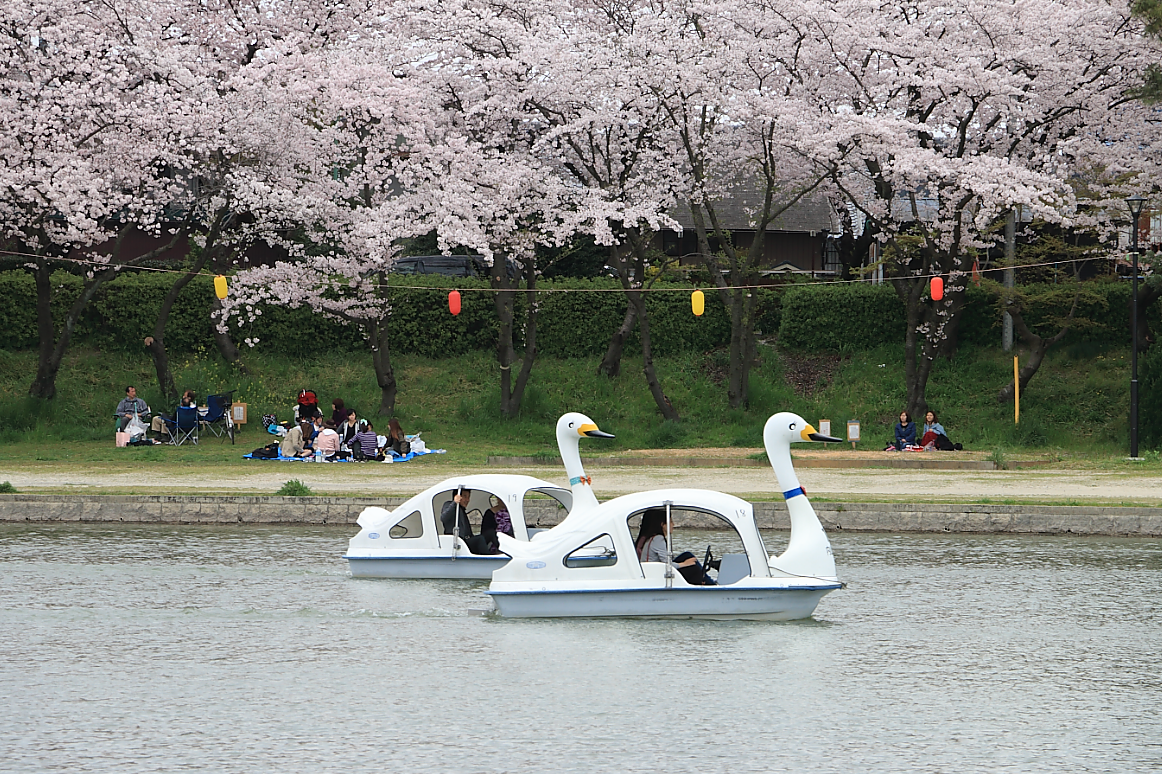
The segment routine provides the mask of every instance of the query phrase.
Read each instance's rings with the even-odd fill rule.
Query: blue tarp
[[[280,456],[276,458],[272,458],[254,457],[252,452],[242,456],[245,459],[257,459],[261,461],[283,461],[306,462],[314,462],[314,457],[286,457]],[[393,463],[406,462],[420,456],[435,454],[444,454],[447,450],[439,449],[434,450],[428,450],[421,452],[411,452],[407,455],[403,456],[394,455]],[[375,462],[375,460],[355,460],[353,457],[345,460],[331,460],[328,462]]]

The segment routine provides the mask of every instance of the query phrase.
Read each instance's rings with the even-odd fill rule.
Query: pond
[[[813,620],[789,623],[632,620],[503,620],[473,612],[488,605],[483,582],[352,580],[341,557],[352,529],[334,528],[57,525],[2,525],[0,537],[0,769],[6,772],[139,772],[193,770],[224,772],[655,772],[1157,771],[1162,765],[1162,594],[1162,540],[1024,536],[833,534],[837,564],[848,587],[824,597]],[[688,532],[676,541],[700,556],[708,543],[726,546],[725,535]],[[763,535],[772,552],[785,544],[785,532]]]

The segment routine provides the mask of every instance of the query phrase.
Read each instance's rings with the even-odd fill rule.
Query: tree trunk
[[[389,330],[387,318],[372,322],[367,332],[372,349],[373,364],[377,382],[381,392],[381,400],[378,412],[379,416],[391,416],[394,412],[394,408],[398,389],[390,354],[388,334]]]
[[[236,368],[243,375],[250,374],[249,370],[241,360],[239,351],[234,342],[228,330],[219,330],[217,322],[212,327],[215,343],[220,353],[225,361]],[[211,318],[215,321],[221,321],[223,309],[220,299],[213,293],[211,300]]]
[[[116,276],[118,269],[110,268],[97,273],[86,281],[80,294],[67,312],[61,335],[56,338],[51,311],[51,289],[50,272],[47,260],[39,256],[36,260],[37,266],[38,310],[38,331],[41,337],[39,345],[37,372],[29,391],[32,398],[51,399],[56,397],[55,381],[65,352],[71,341],[71,336],[77,322],[90,301],[102,285]]]
[[[515,359],[515,350],[513,344],[513,329],[515,294],[512,288],[511,280],[508,276],[506,262],[503,257],[497,256],[493,262],[491,277],[493,286],[496,290],[494,303],[499,323],[497,354],[500,371],[500,409],[503,416],[513,418],[520,407],[512,404],[512,389],[511,366]]]
[[[633,256],[633,274],[631,279],[629,262],[620,246],[614,246],[611,251],[611,260],[613,261],[628,302],[627,312],[621,328],[611,344],[611,351],[615,342],[618,346],[618,358],[625,338],[631,330],[635,320],[639,326],[643,359],[643,373],[650,393],[664,418],[668,420],[679,421],[679,415],[661,386],[653,360],[648,312],[645,301],[645,294],[640,290],[646,267],[649,237],[635,228],[628,228],[625,235],[629,242]],[[616,364],[619,370],[619,360]]]
[[[520,406],[536,355],[537,308],[535,288],[536,276],[536,267],[534,259],[530,258],[525,262],[527,290],[527,310],[525,326],[524,347],[521,370],[519,374],[510,397],[510,417],[516,417],[519,413]]]
[[[1024,366],[1019,369],[1018,380],[1021,393],[1025,392],[1026,387],[1038,370],[1050,348],[1059,342],[1070,330],[1078,307],[1081,289],[1079,284],[1071,310],[1061,330],[1050,339],[1045,339],[1032,332],[1023,321],[1022,312],[1020,305],[1009,306],[1007,310],[1018,335],[1029,347],[1029,355]],[[1014,383],[1010,379],[1006,386],[999,391],[996,397],[998,403],[1007,403],[1014,399]]]
[[[56,395],[55,380],[65,353],[71,341],[71,336],[79,319],[101,286],[116,277],[123,265],[119,261],[124,240],[135,226],[127,225],[122,227],[116,239],[109,267],[95,272],[85,281],[81,293],[71,306],[66,316],[60,336],[56,338],[51,309],[51,288],[49,258],[40,254],[35,260],[36,269],[38,333],[39,337],[37,372],[28,392],[34,398],[51,399]],[[176,229],[170,242],[133,259],[134,264],[155,258],[171,249],[188,234],[188,223],[181,228]]]
[[[182,291],[203,269],[216,244],[225,213],[219,213],[207,236],[206,243],[188,271],[177,279],[168,291],[161,305],[152,335],[145,340],[145,344],[153,359],[160,389],[164,400],[169,404],[177,404],[179,396],[172,374],[164,341],[164,335],[170,313]]]
[[[679,421],[680,417],[669,398],[664,393],[657,375],[653,360],[649,320],[645,302],[645,294],[638,290],[626,290],[630,305],[635,308],[638,320],[641,339],[643,362],[643,371],[649,390],[664,418],[671,421]],[[640,285],[641,280],[645,275],[647,244],[645,238],[635,229],[630,231],[630,238],[634,253],[634,275]],[[623,287],[628,285],[628,275],[622,277]]]
[[[637,311],[635,305],[627,302],[627,309],[622,324],[612,337],[606,353],[598,367],[598,374],[613,378],[617,377],[620,373],[621,358],[623,354],[624,342],[632,331],[637,318]]]

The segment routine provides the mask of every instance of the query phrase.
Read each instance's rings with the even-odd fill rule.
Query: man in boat
[[[443,505],[440,517],[444,535],[454,535],[458,523],[459,538],[465,543],[471,553],[478,554],[489,554],[489,544],[482,536],[475,536],[468,518],[466,509],[471,498],[472,490],[463,487],[453,496],[452,500]]]

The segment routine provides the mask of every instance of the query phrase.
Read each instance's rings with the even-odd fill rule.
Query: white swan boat
[[[494,570],[510,561],[506,554],[473,554],[463,536],[445,535],[439,518],[442,508],[462,489],[472,490],[466,510],[470,522],[477,529],[493,498],[499,498],[507,505],[513,529],[513,537],[500,536],[518,543],[526,542],[539,532],[528,519],[529,503],[536,499],[547,499],[566,512],[564,523],[575,513],[597,507],[598,503],[580,460],[579,442],[582,437],[611,438],[615,436],[601,431],[593,421],[583,414],[567,413],[557,423],[558,446],[570,481],[569,490],[530,476],[510,474],[481,474],[447,479],[412,497],[394,509],[373,506],[364,509],[356,521],[361,531],[350,539],[345,557],[353,577],[366,578],[490,579]]]
[[[770,417],[764,429],[764,444],[788,505],[792,530],[784,553],[769,557],[749,503],[731,495],[706,490],[670,489],[642,492],[620,497],[570,517],[532,542],[522,543],[502,536],[499,547],[514,560],[494,571],[488,592],[500,617],[657,617],[766,620],[792,620],[810,617],[823,595],[840,588],[830,543],[794,472],[789,452],[791,442],[838,440],[820,434],[800,416],[784,412]],[[629,525],[649,509],[665,508],[668,520],[690,513],[716,517],[737,533],[743,552],[723,555],[716,585],[690,585],[671,562],[640,562]]]

